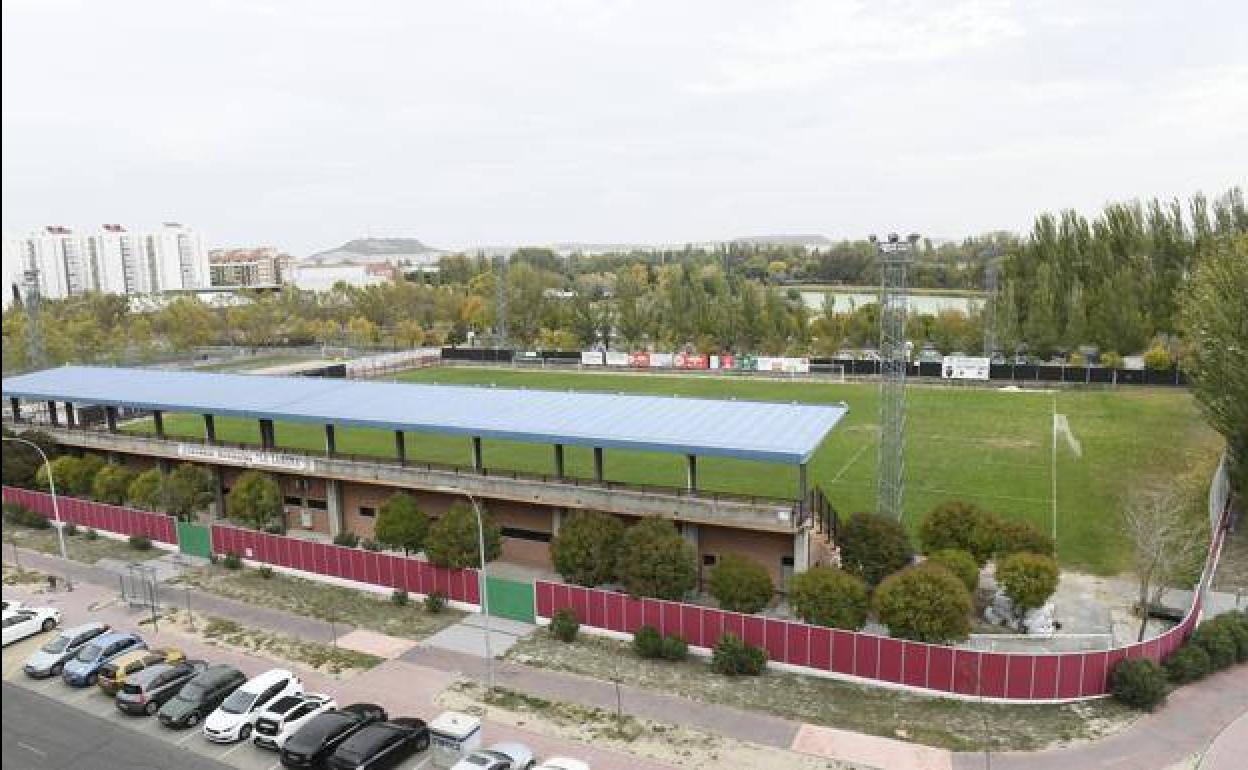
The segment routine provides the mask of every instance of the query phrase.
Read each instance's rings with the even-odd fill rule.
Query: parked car
[[[560,757],[554,757],[546,760],[541,764],[537,766],[534,770],[591,770],[590,766],[587,762],[576,759]]]
[[[115,658],[133,649],[146,649],[146,643],[134,633],[113,631],[101,635],[86,645],[71,659],[65,663],[62,672],[62,679],[66,684],[76,687],[85,687],[95,684],[101,667]]]
[[[284,767],[294,769],[309,769],[323,768],[327,760],[341,743],[370,724],[386,720],[388,716],[383,708],[374,704],[356,703],[337,710],[330,711],[315,717],[292,734],[286,741],[281,751],[280,760]]]
[[[341,743],[329,758],[327,765],[331,770],[377,770],[394,767],[414,754],[428,749],[431,741],[430,731],[423,719],[400,717],[366,726]]]
[[[136,650],[121,655],[100,667],[97,683],[101,690],[110,695],[117,694],[128,677],[156,664],[167,662],[176,662],[185,659],[185,653],[175,648],[162,648],[158,649]]]
[[[61,617],[61,612],[58,608],[42,607],[22,607],[24,608],[4,612],[2,616],[3,620],[2,642],[4,646],[20,641],[36,634],[50,631],[60,623]]]
[[[119,710],[132,714],[153,715],[168,701],[175,696],[182,687],[207,668],[205,661],[191,661],[182,659],[175,662],[165,662],[147,666],[140,671],[127,677],[116,696],[115,703]]]
[[[233,666],[219,664],[210,666],[187,682],[176,694],[162,705],[158,712],[158,718],[163,726],[173,728],[193,727],[214,710],[231,694],[247,681],[247,676]]]
[[[24,673],[33,678],[43,678],[60,675],[65,663],[79,652],[84,645],[110,630],[109,624],[94,622],[62,630],[55,638],[48,642],[28,658],[23,667]]]
[[[508,742],[493,745],[486,749],[476,751],[456,763],[451,770],[527,770],[534,765],[534,756],[531,748],[519,743]]]
[[[256,716],[270,703],[281,696],[299,694],[304,690],[301,680],[291,671],[283,669],[274,669],[255,676],[229,695],[204,721],[202,732],[209,741],[220,743],[231,743],[247,739],[251,736]]]
[[[0,609],[3,613],[22,609],[26,606],[22,602],[17,600],[3,599]]]
[[[258,747],[279,751],[290,737],[304,725],[319,715],[336,708],[338,703],[329,696],[322,694],[305,693],[298,695],[290,695],[278,698],[256,716],[253,741]]]

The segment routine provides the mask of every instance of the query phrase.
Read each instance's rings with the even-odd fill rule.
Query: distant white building
[[[6,244],[4,257],[16,260],[16,264],[6,269],[6,279],[23,285],[31,271],[37,271],[37,285],[41,296],[56,299],[97,291],[114,294],[142,294],[207,287],[211,284],[208,262],[201,235],[190,228],[174,223],[165,223],[159,230],[134,233],[117,224],[109,224],[94,232],[77,233],[67,227],[53,226]]]
[[[394,280],[396,273],[395,267],[385,264],[363,264],[341,263],[334,264],[296,263],[291,270],[292,281],[298,289],[320,292],[330,291],[339,282],[358,287],[379,284]]]

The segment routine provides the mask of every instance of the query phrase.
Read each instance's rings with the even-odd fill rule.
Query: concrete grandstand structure
[[[830,531],[829,505],[807,477],[807,464],[818,447],[847,413],[846,406],[548,391],[69,366],[3,379],[3,394],[10,401],[5,423],[38,420],[56,441],[71,450],[99,452],[137,468],[191,461],[214,470],[218,512],[234,479],[247,470],[262,470],[279,478],[285,496],[288,528],[328,537],[346,530],[371,537],[378,508],[397,489],[407,490],[434,518],[469,494],[484,503],[504,530],[503,560],[549,569],[549,543],[568,511],[587,509],[609,512],[629,522],[643,516],[668,517],[697,548],[702,565],[710,566],[724,553],[745,553],[765,564],[779,585],[817,559]],[[699,456],[797,467],[797,482],[790,496],[753,499],[702,488],[697,477]],[[609,452],[623,450],[684,456],[687,483],[681,488],[630,485],[608,479]],[[491,471],[485,463],[485,441],[520,442],[550,446],[550,473]],[[409,457],[409,447],[429,433],[464,437],[466,464],[458,466],[421,462]],[[393,435],[393,453],[387,457],[339,453],[339,431],[385,431]],[[325,448],[316,453],[281,447],[280,426],[298,423],[322,428]],[[222,417],[257,421],[259,444],[227,444],[218,440],[215,419]],[[592,478],[577,478],[565,473],[565,446],[593,450]],[[163,429],[167,414],[202,415],[203,436],[172,436]],[[123,419],[148,418],[144,432],[128,429]]]

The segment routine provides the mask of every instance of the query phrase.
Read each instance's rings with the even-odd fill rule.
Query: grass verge
[[[92,539],[87,538],[84,530],[80,530],[74,535],[65,535],[66,555],[72,560],[92,565],[101,559],[115,559],[123,561],[140,561],[159,557],[164,551],[154,550],[140,552],[132,548],[125,542],[102,536]],[[50,555],[60,556],[60,548],[55,528],[43,529],[31,529],[6,524],[6,542],[16,542],[19,547],[26,548]]]
[[[256,653],[310,667],[326,673],[339,676],[368,670],[382,663],[384,659],[373,655],[329,645],[311,642],[285,635],[245,628],[235,621],[211,616],[195,616],[193,630],[187,612],[180,610],[171,610],[164,621],[174,624],[180,631],[196,633],[210,643],[223,645],[246,652]]]

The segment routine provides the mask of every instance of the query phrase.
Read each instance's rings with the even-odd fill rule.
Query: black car
[[[173,697],[165,702],[157,713],[162,726],[173,728],[191,727],[216,709],[222,701],[247,681],[247,676],[233,666],[218,664],[209,667],[189,680]]]
[[[387,720],[387,713],[383,708],[374,704],[357,703],[319,715],[302,727],[287,740],[280,754],[280,761],[285,768],[323,768],[337,747],[350,737],[369,725]]]
[[[176,695],[190,680],[206,670],[207,664],[202,661],[191,661],[183,660],[175,663],[162,663],[156,664],[126,678],[115,699],[116,707],[125,713],[153,715],[162,706]]]
[[[431,739],[429,729],[423,720],[416,718],[397,718],[372,724],[360,730],[339,745],[330,758],[327,764],[331,770],[380,770],[394,767],[414,754],[428,749]]]

